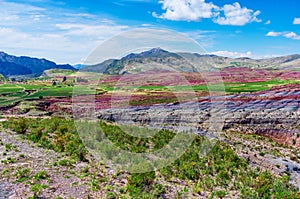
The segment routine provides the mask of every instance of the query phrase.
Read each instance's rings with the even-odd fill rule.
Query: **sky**
[[[300,0],[285,1],[281,0],[240,0],[236,1],[226,0],[95,0],[76,1],[72,0],[22,0],[16,1],[0,0],[0,51],[19,56],[23,55],[48,59],[60,63],[78,64],[84,62],[85,58],[98,46],[105,41],[121,33],[138,28],[146,28],[167,29],[181,33],[190,38],[195,40],[204,48],[206,53],[232,57],[243,57],[260,58],[293,54],[300,54]]]

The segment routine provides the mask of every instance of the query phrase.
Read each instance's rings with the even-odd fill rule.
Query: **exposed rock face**
[[[288,86],[284,86],[275,88],[268,91],[251,94],[230,97],[229,102],[230,104],[229,109],[232,113],[228,115],[223,129],[235,129],[242,132],[249,133],[255,133],[269,137],[283,144],[299,146],[298,134],[300,134],[300,122],[299,118],[300,112],[299,106],[300,102],[300,90],[299,85],[292,85]]]
[[[246,133],[253,133],[263,135],[271,138],[283,144],[299,146],[300,142],[299,136],[300,134],[300,122],[299,118],[300,112],[299,106],[300,102],[300,90],[299,85],[288,85],[274,88],[270,90],[249,94],[230,95],[225,97],[207,97],[201,98],[199,102],[192,102],[150,106],[142,107],[134,107],[118,109],[108,109],[100,110],[97,114],[98,118],[123,123],[139,124],[153,126],[177,126],[181,124],[188,126],[193,126],[202,130],[208,130],[212,126],[216,127],[216,130],[233,130]]]

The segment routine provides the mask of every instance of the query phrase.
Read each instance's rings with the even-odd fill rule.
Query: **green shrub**
[[[161,188],[154,184],[155,174],[155,173],[153,170],[152,172],[142,173],[135,173],[131,174],[130,178],[128,179],[128,183],[126,188],[131,196],[134,197],[138,196],[138,195],[143,193],[147,193],[151,192],[152,188],[156,190],[156,192],[160,192]],[[161,193],[156,193],[159,194]]]
[[[28,120],[22,117],[14,120],[13,121],[10,127],[12,130],[20,134],[25,134],[28,128]]]
[[[30,177],[30,172],[31,172],[30,168],[25,168],[18,170],[15,174],[15,175],[18,179],[17,178],[17,182],[22,182],[29,179]]]
[[[66,159],[62,159],[62,160],[57,161],[59,162],[54,163],[55,167],[56,165],[63,166],[72,166],[72,165],[74,162],[70,160]]]
[[[5,144],[5,150],[6,152],[11,151],[13,147],[12,144]]]
[[[41,193],[43,189],[48,188],[48,186],[43,184],[33,184],[32,186],[31,184],[30,191],[32,191],[34,194],[34,196],[32,197],[37,198],[37,195]]]
[[[49,176],[47,172],[45,171],[38,171],[34,176],[35,179],[39,181],[43,179],[47,179]]]
[[[227,195],[226,191],[220,190],[219,190],[215,192],[215,195],[220,198],[222,199],[223,198]]]

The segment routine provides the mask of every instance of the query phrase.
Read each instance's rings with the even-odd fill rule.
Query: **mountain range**
[[[44,59],[33,58],[25,56],[18,57],[2,52],[0,52],[0,73],[6,77],[25,75],[28,75],[33,77],[40,76],[45,70],[54,69],[62,69],[75,70],[75,68],[68,64],[62,65],[58,65],[55,63],[51,61]]]
[[[139,53],[132,53],[120,59],[110,59],[98,64],[81,67],[81,71],[98,72],[106,74],[117,74],[141,72],[151,69],[156,70],[154,69],[174,71],[193,72],[201,70],[212,70],[224,68],[243,67],[261,69],[275,69],[300,70],[300,55],[296,54],[292,55],[277,57],[262,59],[253,59],[245,57],[237,58],[232,58],[213,55],[181,52],[177,53],[169,52],[160,48],[153,48],[151,50]]]
[[[300,70],[300,55],[296,54],[292,55],[277,57],[262,59],[253,59],[245,57],[237,58],[232,58],[206,54],[202,54],[182,52],[178,53],[170,52],[160,48],[153,48],[153,49],[139,53],[132,53],[120,59],[110,59],[106,60],[101,63],[93,65],[78,65],[72,66],[68,64],[63,65],[59,65],[51,61],[44,59],[33,58],[24,56],[18,57],[0,51],[0,73],[6,77],[21,76],[25,76],[36,77],[41,75],[45,70],[54,69],[80,70],[90,72],[98,72],[106,74],[118,74],[142,72],[149,70],[166,70],[171,71],[194,72],[201,70],[212,70],[224,68],[244,67],[256,69],[275,69]]]

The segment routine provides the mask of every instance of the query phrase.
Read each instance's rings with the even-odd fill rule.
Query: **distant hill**
[[[19,57],[11,55],[9,55],[3,52],[0,52],[0,73],[4,75],[6,77],[24,75],[38,76],[42,74],[45,70],[54,69],[60,69],[77,70],[71,66],[67,64],[63,65],[58,65],[55,63],[51,61],[44,59],[33,58],[24,56]]]
[[[276,69],[283,69],[300,70],[300,55],[292,55],[263,59],[253,59],[245,57],[239,58],[231,58],[213,55],[202,55],[195,53],[185,53],[187,52],[175,53],[169,52],[160,48],[155,48],[141,53],[132,53],[120,59],[110,59],[96,65],[84,66],[80,70],[92,72],[98,72],[106,74],[117,74],[141,72],[152,69],[175,71],[192,72],[198,71],[197,68],[203,70],[213,70],[217,68],[248,67],[247,68]]]
[[[169,52],[160,48],[156,48],[140,53],[132,53],[120,59],[110,59],[103,62],[99,64],[84,67],[82,70],[92,72],[100,72],[106,74],[113,74],[132,73],[146,71],[150,69],[153,70],[184,71],[185,72],[195,72],[196,68],[185,59],[179,55],[175,53]]]
[[[215,56],[214,59],[215,66],[218,68],[235,67],[246,67],[251,68],[272,69],[284,69],[299,70],[300,68],[300,55],[296,54],[292,55],[291,55],[276,57],[261,59],[252,59],[247,57],[235,58],[231,58],[219,56]]]

